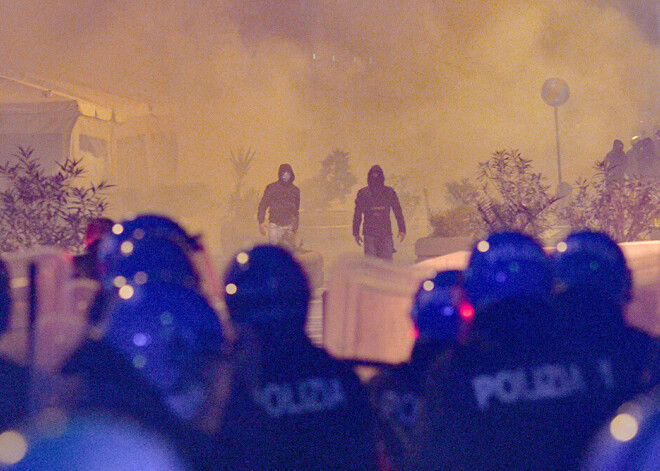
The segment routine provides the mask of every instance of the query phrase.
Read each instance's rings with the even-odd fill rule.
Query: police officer
[[[145,215],[120,224],[101,242],[100,250],[103,302],[94,317],[89,339],[83,343],[63,368],[63,373],[80,377],[81,388],[76,398],[76,408],[82,410],[109,410],[126,415],[172,440],[180,454],[197,470],[215,469],[218,464],[214,439],[217,428],[217,417],[223,405],[218,403],[218,382],[226,351],[223,329],[218,316],[201,292],[200,278],[190,257],[193,241],[175,222],[160,216]]]
[[[411,458],[413,469],[468,469],[577,470],[586,443],[616,402],[618,379],[613,360],[604,351],[592,354],[588,348],[574,348],[569,339],[568,329],[551,309],[552,272],[550,262],[541,246],[531,237],[516,232],[501,232],[475,244],[466,272],[465,289],[475,308],[474,329],[478,335],[463,348],[430,371],[426,403],[428,407],[419,427]]]
[[[607,420],[589,448],[582,469],[584,471],[610,471],[649,470],[658,468],[658,451],[660,447],[660,386],[648,392],[635,396],[632,400],[624,404]]]
[[[225,273],[226,302],[237,336],[232,392],[225,413],[225,420],[221,435],[227,455],[227,469],[272,470],[368,470],[376,467],[372,417],[366,394],[357,376],[347,367],[310,342],[304,330],[310,293],[306,275],[288,251],[278,246],[258,246],[248,251],[238,253]]]
[[[0,433],[25,416],[29,411],[28,397],[30,392],[30,376],[28,367],[21,365],[3,354],[0,358]],[[12,304],[10,282],[10,274],[5,263],[0,258],[0,335],[4,335],[11,327],[11,318]]]
[[[605,233],[582,229],[571,234],[558,246],[554,256],[554,263],[556,283],[555,304],[557,314],[568,328],[567,339],[579,354],[600,355],[606,351],[613,362],[613,374],[616,381],[616,391],[619,396],[618,402],[623,402],[641,391],[653,387],[652,360],[654,349],[653,340],[646,334],[627,324],[625,317],[626,307],[633,297],[633,279],[622,251],[616,242]]]
[[[85,253],[84,253],[73,258],[74,277],[83,277],[99,281],[100,280],[99,265],[97,254],[102,237],[106,234],[110,233],[114,223],[110,218],[100,217],[91,220],[86,229],[84,239]]]
[[[371,379],[367,385],[372,403],[377,411],[379,433],[392,469],[402,469],[410,446],[410,436],[420,416],[427,370],[436,361],[439,356],[446,353],[458,343],[466,339],[469,325],[472,319],[473,309],[465,297],[462,286],[462,275],[460,271],[451,270],[437,273],[434,278],[423,280],[415,296],[411,313],[416,339],[409,361],[383,370]]]

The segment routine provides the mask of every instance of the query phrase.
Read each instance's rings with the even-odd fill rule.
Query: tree
[[[485,225],[476,208],[475,203],[477,196],[477,187],[467,179],[464,179],[459,182],[449,182],[445,184],[445,193],[444,197],[448,204],[448,209],[442,210],[434,210],[429,216],[429,223],[432,229],[432,236],[439,237],[470,237],[474,238],[480,235],[487,230]]]
[[[388,185],[393,187],[396,191],[406,220],[412,220],[421,201],[421,197],[419,194],[415,194],[411,187],[412,186],[409,181],[407,176],[394,174],[387,177]]]
[[[245,183],[255,159],[256,151],[247,148],[247,151],[239,150],[235,152],[230,150],[229,162],[235,178],[234,187],[227,199],[220,230],[222,246],[226,253],[230,254],[245,246],[256,233],[256,217],[259,198],[258,192],[253,188],[247,188]]]
[[[332,153],[325,157],[321,163],[321,168],[318,174],[302,184],[301,192],[304,196],[303,201],[306,206],[313,209],[318,209],[327,210],[335,200],[343,203],[352,190],[353,186],[357,183],[357,179],[350,169],[349,158],[349,153],[336,148]]]
[[[229,218],[234,221],[247,218],[252,220],[256,214],[258,202],[258,192],[252,188],[245,190],[245,181],[250,171],[256,152],[248,148],[245,152],[241,150],[235,152],[231,150],[229,159],[236,179],[234,189],[229,196],[228,205]]]
[[[113,186],[104,181],[97,184],[77,185],[77,179],[86,173],[79,159],[68,158],[62,163],[56,163],[58,170],[52,174],[45,173],[39,160],[35,157],[33,148],[19,147],[14,160],[9,160],[0,166],[0,178],[5,182],[4,189],[0,191],[0,250],[7,252],[28,248],[38,245],[61,246],[76,254],[82,251],[84,234],[89,221],[102,216],[108,206],[106,198],[108,189]]]
[[[550,227],[553,214],[550,208],[561,197],[551,195],[545,177],[532,171],[531,160],[523,158],[517,149],[503,149],[495,152],[489,161],[480,163],[477,178],[479,185],[474,195],[476,209],[490,232],[503,229],[523,232],[538,237]]]
[[[594,166],[596,172],[590,180],[580,179],[576,182],[576,192],[570,198],[570,203],[557,213],[574,229],[589,228],[607,233],[618,242],[641,240],[648,236],[652,219],[660,213],[660,186],[657,180],[626,176],[621,180],[611,178],[612,167],[603,161],[597,161]]]

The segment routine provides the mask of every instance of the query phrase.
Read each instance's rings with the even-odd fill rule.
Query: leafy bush
[[[597,161],[594,167],[596,172],[590,180],[580,179],[576,182],[576,192],[571,196],[568,204],[557,213],[563,219],[574,229],[588,228],[605,232],[619,242],[641,240],[648,237],[652,219],[660,214],[660,184],[657,180],[626,176],[622,179],[611,178],[612,168],[603,161]]]
[[[258,192],[253,188],[245,189],[245,181],[251,169],[255,156],[255,151],[249,149],[244,152],[242,150],[235,153],[230,151],[230,161],[236,179],[234,189],[229,196],[227,209],[229,219],[233,222],[249,219],[252,224],[256,220],[256,215],[259,197]]]
[[[0,179],[4,180],[0,194],[0,251],[9,252],[38,245],[53,245],[63,247],[76,254],[82,252],[84,233],[89,222],[94,218],[101,217],[107,208],[106,191],[112,186],[104,181],[98,184],[77,185],[77,179],[86,173],[79,160],[68,158],[62,163],[57,163],[57,171],[52,174],[45,173],[39,160],[34,155],[34,149],[19,147],[18,153],[13,155],[16,160],[11,159],[0,166]]]
[[[480,163],[477,178],[479,185],[475,195],[476,208],[489,231],[506,229],[518,231],[538,237],[552,226],[553,213],[550,208],[561,197],[549,194],[550,186],[544,183],[546,179],[542,174],[533,172],[530,160],[523,158],[517,149],[496,150],[490,160]]]
[[[429,217],[429,223],[432,229],[432,236],[439,237],[470,237],[474,238],[483,233],[487,229],[473,204],[476,199],[477,189],[467,178],[459,182],[450,182],[445,184],[445,199],[449,205],[449,209],[432,211]]]
[[[446,184],[446,198],[449,203],[449,209],[434,211],[429,218],[429,222],[433,229],[433,235],[445,237],[463,236],[477,237],[485,233],[500,230],[511,230],[520,231],[538,237],[552,225],[554,215],[551,207],[560,198],[549,193],[550,186],[544,183],[546,179],[539,173],[532,172],[531,160],[523,158],[517,149],[503,149],[495,152],[488,161],[479,163],[479,169],[476,176],[476,182],[466,179],[460,182],[453,182]]]

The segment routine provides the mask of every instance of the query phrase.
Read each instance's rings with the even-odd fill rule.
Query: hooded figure
[[[400,241],[404,241],[406,229],[404,218],[396,191],[391,187],[385,186],[383,169],[378,165],[373,165],[369,171],[367,179],[368,185],[359,190],[355,202],[355,208],[353,220],[353,235],[358,245],[362,245],[363,240],[359,233],[364,214],[364,223],[362,228],[365,255],[391,260],[394,252],[390,214],[391,209],[394,213],[398,227]]]
[[[609,166],[609,172],[607,175],[608,180],[622,182],[627,169],[627,157],[624,151],[624,145],[622,141],[618,139],[614,139],[612,150],[605,156],[604,162]]]
[[[278,172],[278,181],[268,184],[259,203],[257,216],[261,234],[265,235],[268,231],[269,243],[275,245],[281,244],[291,246],[295,245],[295,237],[298,227],[299,220],[300,190],[293,183],[295,177],[291,165],[285,163],[280,166]],[[268,223],[265,222],[266,210],[268,210]]]

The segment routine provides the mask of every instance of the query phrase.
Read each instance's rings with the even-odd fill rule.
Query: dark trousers
[[[388,235],[379,237],[364,235],[364,251],[365,255],[387,260],[392,260],[393,258],[394,248],[392,235]]]

